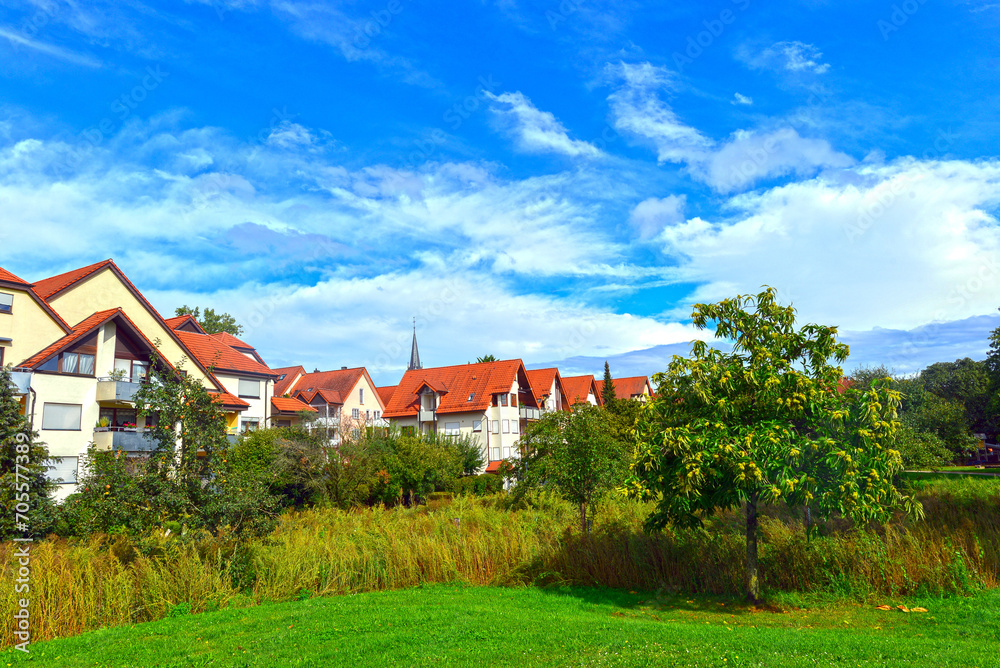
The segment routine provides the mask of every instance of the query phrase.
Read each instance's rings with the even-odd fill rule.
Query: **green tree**
[[[601,391],[601,396],[603,404],[607,407],[615,401],[616,397],[615,389],[608,362],[605,360],[603,383]]]
[[[621,486],[628,471],[628,458],[622,443],[614,437],[607,412],[591,405],[578,405],[570,412],[547,413],[521,438],[525,456],[510,461],[510,477],[516,480],[515,499],[523,497],[528,491],[551,487],[567,500],[579,506],[581,531],[587,532],[587,509],[616,487]]]
[[[498,360],[493,354],[489,354],[481,357],[477,357],[477,363],[494,362]]]
[[[822,518],[838,512],[859,522],[888,520],[894,507],[902,505],[919,515],[919,504],[901,494],[891,482],[901,467],[899,453],[891,448],[898,424],[894,419],[900,396],[880,380],[861,390],[837,391],[842,369],[831,361],[844,362],[849,347],[836,341],[836,328],[811,324],[795,329],[795,309],[778,305],[772,287],[754,295],[743,295],[714,304],[696,304],[692,322],[701,330],[715,322],[716,337],[732,341],[732,351],[725,353],[696,340],[689,358],[675,356],[666,372],[654,375],[658,396],[644,407],[637,428],[639,446],[626,489],[635,496],[658,501],[646,524],[650,531],[669,525],[700,526],[703,517],[719,510],[746,507],[747,598],[758,602],[761,592],[758,576],[758,504],[783,501],[792,506],[809,506]]]
[[[199,307],[192,308],[186,305],[175,309],[175,315],[179,316],[188,314],[192,315],[195,319],[208,334],[212,334],[222,332],[226,332],[234,336],[239,336],[243,333],[244,328],[236,322],[235,317],[227,313],[216,313],[214,309],[209,308],[205,308],[203,313]]]
[[[40,537],[46,535],[52,525],[55,508],[51,495],[56,484],[47,477],[49,454],[45,444],[37,441],[37,434],[31,430],[28,421],[20,412],[19,403],[13,392],[9,370],[0,366],[0,506],[5,511],[0,520],[0,540],[8,540],[14,537]],[[24,527],[20,528],[15,524],[22,520]]]

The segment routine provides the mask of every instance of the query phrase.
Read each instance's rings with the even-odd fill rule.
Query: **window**
[[[363,388],[359,388],[359,403],[363,405],[364,403],[364,390]]]
[[[82,405],[70,404],[44,403],[43,408],[42,429],[47,430],[72,430],[79,431],[81,428]]]
[[[473,423],[473,431],[476,432],[481,432],[482,430],[482,420],[474,420]]]
[[[491,461],[499,461],[501,458],[501,450],[498,446],[492,449]]]
[[[366,410],[366,414],[365,417],[366,421],[370,420],[371,418],[371,414],[370,410]]]
[[[516,407],[518,404],[517,395],[515,394],[511,394],[510,397],[510,405]]]
[[[4,354],[5,348],[1,346],[0,347],[0,367],[4,367]]]
[[[47,460],[46,464],[55,468],[48,470],[45,475],[49,479],[64,484],[73,484],[77,483],[78,457],[63,457]]]
[[[95,358],[94,355],[88,354],[66,352],[58,356],[53,358],[39,367],[39,370],[46,371],[51,371],[70,374],[76,374],[93,375]]]
[[[503,433],[509,433],[510,431],[510,422],[507,418],[502,421],[503,422],[502,429]]]
[[[517,432],[518,434],[518,421],[516,420],[512,420],[511,423],[511,432],[516,434]]]
[[[445,428],[444,432],[446,436],[458,436],[460,433],[460,422],[449,422],[445,424]]]
[[[498,395],[494,394],[492,397],[492,402],[491,402],[493,407],[497,407],[498,405],[499,400],[498,399]]]
[[[500,396],[500,405],[504,407],[508,406],[508,394],[504,394]]]
[[[260,381],[254,380],[239,379],[238,393],[240,398],[251,398],[260,399]]]
[[[259,425],[259,420],[256,418],[247,418],[242,421],[241,428],[242,433],[248,433],[257,430]]]
[[[12,313],[13,294],[0,293],[0,313]]]
[[[107,427],[123,427],[128,424],[133,426],[137,424],[137,412],[135,409],[113,408],[102,407],[99,412],[99,420],[107,419],[108,423]],[[151,420],[147,416],[147,424]]]
[[[472,402],[475,396],[475,394],[474,393],[470,393],[468,397],[467,401]]]
[[[286,428],[291,427],[291,420],[278,420],[276,426],[279,427],[284,427]]]
[[[497,420],[493,420],[492,425],[492,433],[495,434],[499,434],[500,432],[500,422]]]
[[[379,411],[374,411],[374,418],[375,420],[379,420],[381,415],[381,412]]]
[[[360,418],[360,409],[356,408],[352,409],[352,418],[356,420]]]

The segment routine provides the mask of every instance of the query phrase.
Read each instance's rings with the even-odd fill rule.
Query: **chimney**
[[[347,370],[348,368],[347,366],[343,366],[342,365],[341,370]]]

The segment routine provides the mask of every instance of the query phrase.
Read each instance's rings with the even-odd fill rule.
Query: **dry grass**
[[[451,504],[413,509],[315,510],[285,515],[276,531],[265,539],[245,544],[226,536],[151,537],[136,544],[123,537],[98,536],[80,541],[53,539],[31,545],[31,624],[33,640],[70,636],[87,630],[163,618],[178,606],[193,612],[311,596],[402,588],[424,583],[463,582],[477,585],[498,584],[565,583],[648,590],[726,593],[742,591],[745,547],[738,513],[721,514],[700,530],[671,530],[652,537],[640,529],[649,507],[630,503],[609,503],[596,512],[593,535],[580,535],[573,507],[546,497],[528,509],[506,510],[501,500],[461,498]],[[828,591],[860,598],[876,594],[961,593],[981,587],[995,587],[1000,566],[1000,483],[964,479],[960,484],[936,483],[921,490],[928,519],[916,525],[902,520],[888,527],[855,530],[838,521],[825,525],[822,537],[807,540],[799,516],[781,507],[768,508],[762,521],[761,570],[764,587],[773,591]],[[17,566],[11,544],[0,546],[0,570],[9,583]],[[9,620],[21,595],[8,586],[0,595],[0,616]],[[11,625],[4,625],[0,645],[12,644]]]

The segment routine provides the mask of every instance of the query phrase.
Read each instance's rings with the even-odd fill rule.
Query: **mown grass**
[[[62,667],[331,666],[522,666],[591,665],[630,666],[976,666],[983,668],[999,665],[996,650],[1000,627],[995,611],[1000,602],[1000,591],[967,598],[886,599],[885,604],[926,607],[927,613],[876,610],[872,604],[821,601],[813,597],[787,597],[766,609],[750,608],[729,597],[660,595],[604,589],[559,588],[555,589],[435,586],[310,600],[172,618],[136,626],[112,628],[34,645],[28,655],[8,649],[0,657],[3,664]]]
[[[297,599],[304,595],[327,596],[405,588],[428,583],[462,583],[474,585],[580,585],[651,591],[730,594],[743,591],[745,546],[739,512],[721,514],[700,530],[671,530],[650,537],[640,529],[650,507],[626,502],[607,503],[597,511],[592,535],[580,535],[574,507],[544,496],[528,507],[510,511],[501,499],[468,499],[412,509],[314,510],[286,515],[272,535],[246,544],[226,536],[151,537],[139,542],[122,537],[96,536],[84,541],[50,540],[32,545],[31,610],[33,640],[72,636],[89,630],[161,619],[180,606],[195,613]],[[863,602],[877,596],[964,594],[996,586],[1000,565],[1000,480],[963,477],[959,480],[913,482],[928,512],[924,523],[901,519],[887,527],[854,528],[837,519],[822,526],[820,538],[807,539],[800,513],[783,507],[766,507],[762,521],[761,578],[766,592],[825,592]],[[10,583],[16,565],[11,544],[0,546],[0,573]],[[0,591],[0,617],[11,620],[19,595],[9,588]],[[0,629],[2,645],[13,644],[12,624]]]

